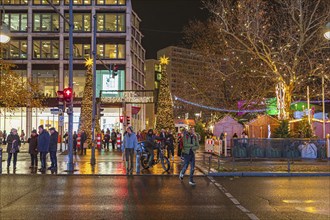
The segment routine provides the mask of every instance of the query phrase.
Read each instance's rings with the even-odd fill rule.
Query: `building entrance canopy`
[[[143,104],[154,103],[155,97],[154,99],[155,95],[154,90],[101,90],[100,93],[101,103],[104,104],[122,103],[131,104]]]

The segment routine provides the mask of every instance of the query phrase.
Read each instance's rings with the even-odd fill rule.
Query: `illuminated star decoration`
[[[91,58],[87,58],[85,62],[85,65],[86,67],[94,65],[93,64],[93,59]]]
[[[161,65],[168,65],[169,61],[169,57],[166,57],[164,54],[161,58],[160,56],[160,60],[159,60]]]

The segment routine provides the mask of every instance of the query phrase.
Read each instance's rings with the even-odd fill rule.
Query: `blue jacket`
[[[54,133],[50,135],[49,150],[49,152],[56,152],[57,150],[58,134],[58,133],[56,130]]]
[[[44,131],[40,134],[39,133],[38,140],[38,151],[41,152],[47,153],[49,150],[50,135],[49,134],[46,130],[42,130]]]
[[[128,132],[124,137],[123,146],[124,144],[124,149],[127,148],[132,148],[136,150],[137,150],[138,146],[138,142],[136,134],[133,131],[129,136]]]

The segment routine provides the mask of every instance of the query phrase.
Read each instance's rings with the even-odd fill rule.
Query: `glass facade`
[[[57,40],[33,40],[33,59],[58,59],[59,57],[59,41]]]
[[[86,70],[74,70],[73,73],[73,83],[74,87],[73,87],[75,95],[75,97],[83,97],[83,93],[85,85],[85,81]],[[64,85],[68,85],[69,83],[69,74],[67,70],[65,73],[64,81]]]
[[[32,73],[32,81],[38,85],[40,91],[43,91],[43,94],[47,97],[57,97],[57,93],[59,86],[59,75],[58,70],[33,70]]]
[[[11,40],[7,45],[2,48],[2,57],[5,59],[27,59],[27,40]]]
[[[2,0],[3,4],[6,5],[27,5],[29,0]]]
[[[33,16],[33,31],[36,32],[59,32],[59,15],[55,13],[34,13]]]
[[[111,44],[106,43],[102,44],[97,44],[97,55],[102,59],[125,59],[125,45],[123,44]]]
[[[97,13],[97,31],[100,32],[125,32],[125,14],[123,13]]]
[[[91,4],[91,0],[73,0],[73,4],[76,5],[90,5]],[[69,0],[65,0],[65,4],[68,5],[69,5]]]
[[[45,0],[33,0],[33,4],[36,5],[49,5],[49,3]],[[57,5],[61,4],[60,3],[60,0],[51,0],[52,4]]]
[[[96,3],[98,5],[124,5],[126,4],[126,0],[97,0]]]
[[[8,26],[11,32],[26,32],[27,30],[27,13],[11,13],[9,14],[5,14],[4,17],[4,21]]]
[[[91,32],[91,14],[87,13],[75,13],[73,14],[74,26],[74,32]],[[68,32],[69,30],[69,26],[65,21],[65,31]],[[69,14],[65,14],[66,18],[69,19]]]
[[[91,47],[90,43],[74,43],[73,48],[73,58],[76,59],[85,59],[91,57]],[[69,59],[69,42],[67,39],[65,42],[65,59]]]

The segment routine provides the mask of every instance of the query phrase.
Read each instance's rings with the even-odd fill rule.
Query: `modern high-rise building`
[[[51,109],[57,107],[57,91],[62,90],[68,86],[69,44],[69,26],[61,16],[50,6],[46,0],[3,0],[2,11],[3,20],[9,27],[11,34],[11,40],[5,45],[1,45],[1,58],[17,65],[15,71],[21,75],[24,80],[30,80],[38,84],[40,90],[46,97],[45,108],[41,109],[21,107],[10,113],[1,107],[0,116],[0,130],[9,130],[13,127],[28,133],[42,123],[47,127],[59,127],[59,116],[51,113]],[[74,108],[74,130],[78,130],[81,101],[84,89],[86,68],[84,64],[86,58],[92,57],[93,31],[96,27],[97,35],[96,41],[97,50],[96,95],[98,99],[101,93],[116,96],[117,92],[103,92],[111,90],[144,90],[144,69],[145,51],[141,44],[142,35],[139,29],[140,19],[132,9],[131,0],[73,0],[73,15],[74,28],[73,41],[74,47],[73,58]],[[104,112],[100,122],[103,129],[109,128],[122,129],[120,122],[120,116],[124,114],[130,117],[131,123],[137,130],[145,127],[145,110],[143,105],[125,104],[117,102],[103,104]],[[69,0],[51,0],[61,14],[69,19]],[[118,74],[114,79],[108,69],[115,64],[119,67]],[[68,126],[68,118],[65,113],[64,122],[64,131]],[[94,14],[97,21],[97,26],[92,25]]]

